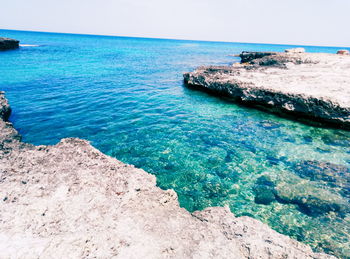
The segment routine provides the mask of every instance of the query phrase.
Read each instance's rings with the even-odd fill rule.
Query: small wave
[[[23,44],[20,44],[20,47],[39,47],[39,45]]]

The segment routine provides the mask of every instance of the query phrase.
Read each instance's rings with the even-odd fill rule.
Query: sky
[[[6,29],[74,33],[126,36],[200,40],[238,42],[288,44],[350,47],[350,35],[349,31],[350,19],[350,0],[175,0],[33,0],[3,0],[1,4],[0,29]]]

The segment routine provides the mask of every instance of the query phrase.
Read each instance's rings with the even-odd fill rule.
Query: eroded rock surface
[[[0,50],[6,50],[19,48],[19,41],[14,39],[0,37]]]
[[[217,66],[201,67],[191,73],[184,73],[184,80],[186,85],[231,98],[237,101],[252,105],[262,106],[276,113],[286,113],[320,122],[330,123],[339,127],[350,128],[350,73],[350,55],[342,55],[319,53],[300,53],[290,52],[286,53],[266,52],[243,52],[240,56],[242,60],[241,64],[236,63],[232,66]]]
[[[154,176],[103,154],[91,146],[87,141],[78,139],[64,139],[54,146],[35,146],[22,143],[17,132],[10,123],[3,120],[8,117],[8,113],[2,111],[0,122],[0,258],[181,258],[335,258],[329,255],[313,253],[309,247],[278,233],[259,221],[248,217],[236,217],[226,208],[211,208],[191,214],[179,206],[176,193],[171,190],[164,191],[156,187],[156,180]],[[1,111],[9,110],[4,95],[0,93]]]

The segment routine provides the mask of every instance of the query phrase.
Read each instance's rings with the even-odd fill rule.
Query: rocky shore
[[[209,208],[191,214],[179,206],[176,193],[172,190],[162,190],[156,187],[156,180],[154,176],[103,154],[90,145],[87,141],[78,139],[64,139],[54,146],[35,146],[21,142],[20,136],[8,120],[11,110],[3,92],[0,92],[0,249],[0,258],[49,258],[53,256],[60,258],[282,258],[335,258],[329,255],[314,253],[309,247],[276,232],[266,225],[250,217],[236,217],[226,208]]]
[[[201,67],[193,72],[184,74],[185,85],[210,92],[220,96],[228,97],[238,102],[259,107],[276,113],[292,115],[295,119],[301,117],[305,120],[330,124],[337,127],[350,129],[350,55],[343,51],[338,54],[312,53],[304,53],[298,50],[289,50],[285,53],[269,52],[243,52],[239,55],[242,63],[236,63],[231,66],[215,66]]]
[[[0,51],[2,50],[6,50],[15,49],[19,48],[19,41],[17,40],[8,38],[0,37]]]

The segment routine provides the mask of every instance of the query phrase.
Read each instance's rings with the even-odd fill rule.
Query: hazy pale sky
[[[184,39],[241,42],[298,44],[340,46],[350,46],[350,0],[189,0],[143,0],[10,0],[1,2],[0,29],[10,29],[74,33],[148,37]]]

